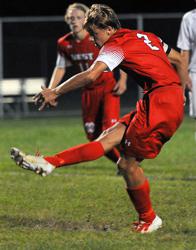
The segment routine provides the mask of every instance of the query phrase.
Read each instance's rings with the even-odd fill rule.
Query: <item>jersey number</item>
[[[153,50],[159,50],[159,48],[155,46],[152,45],[150,40],[149,40],[148,36],[143,34],[137,33],[137,37],[140,39],[144,38],[142,39],[144,39],[144,43],[148,46]]]
[[[88,69],[89,67],[89,66],[88,62],[84,63],[79,63],[79,67],[81,72],[82,72]]]

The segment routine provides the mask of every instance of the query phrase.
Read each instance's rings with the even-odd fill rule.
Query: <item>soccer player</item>
[[[127,76],[126,73],[120,70],[120,77],[118,82],[116,82],[113,72],[104,72],[91,84],[84,86],[82,90],[82,114],[83,122],[87,138],[91,141],[95,139],[105,130],[113,125],[119,119],[120,109],[120,96],[126,89],[126,80]],[[85,19],[85,15],[89,8],[85,5],[80,3],[75,3],[68,6],[65,15],[65,20],[69,27],[71,32],[58,39],[57,47],[58,49],[56,67],[55,67],[50,81],[49,88],[54,89],[61,81],[66,72],[66,68],[74,64],[77,67],[79,72],[86,71],[96,58],[99,52],[99,48],[94,44],[93,39],[83,27]],[[115,163],[116,163],[120,155],[116,147],[110,150],[112,151],[106,153],[106,156]]]
[[[196,119],[196,25],[195,21],[196,19],[196,9],[194,9],[184,14],[182,19],[180,28],[177,42],[177,46],[181,49],[181,54],[187,67],[189,71],[189,76],[186,81],[186,87],[188,88],[189,92],[189,115],[195,119]],[[196,139],[196,131],[195,133],[195,141]]]
[[[137,102],[136,109],[123,117],[114,125],[105,131],[94,141],[76,146],[63,151],[51,156],[39,157],[31,155],[27,155],[18,149],[14,148],[11,149],[11,157],[20,166],[42,175],[50,174],[56,168],[81,162],[94,160],[100,157],[117,145],[121,146],[122,154],[118,161],[118,166],[121,171],[127,186],[127,192],[138,214],[139,218],[138,222],[134,223],[134,231],[142,233],[149,233],[159,229],[162,225],[162,220],[156,213],[153,208],[151,202],[149,181],[145,176],[140,164],[141,160],[155,158],[159,153],[162,147],[172,136],[180,125],[183,119],[184,109],[184,91],[183,86],[186,74],[186,68],[183,63],[180,53],[170,48],[164,43],[156,35],[138,30],[122,29],[116,14],[110,7],[100,4],[93,4],[90,9],[86,17],[85,27],[94,39],[95,42],[101,49],[97,58],[89,69],[74,76],[53,89],[45,88],[40,94],[36,96],[36,100],[41,102],[42,106],[48,104],[55,106],[57,97],[72,90],[93,82],[106,70],[112,71],[114,68],[119,67],[135,78],[137,83],[144,89],[144,97]],[[176,65],[179,76],[168,59]]]

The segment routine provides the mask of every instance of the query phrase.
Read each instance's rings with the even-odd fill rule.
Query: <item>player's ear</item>
[[[110,26],[108,26],[107,29],[107,35],[109,35],[110,36],[113,32],[114,30],[115,29]]]

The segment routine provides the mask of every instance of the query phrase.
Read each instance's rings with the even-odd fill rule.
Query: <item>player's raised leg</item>
[[[118,123],[106,131],[95,141],[84,144],[78,145],[63,151],[51,156],[44,156],[46,157],[39,156],[29,155],[22,152],[21,150],[14,148],[11,149],[11,157],[15,162],[18,165],[25,169],[33,171],[38,174],[41,174],[42,176],[50,174],[54,169],[60,167],[75,164],[82,162],[95,160],[99,158],[112,149],[114,146],[119,144],[123,136],[126,127],[122,123]]]
[[[11,159],[13,159],[17,165],[27,170],[30,170],[43,176],[45,176],[51,173],[55,168],[55,166],[54,166],[48,162],[42,157],[40,156],[26,155],[25,153],[18,149],[13,147],[10,152]]]

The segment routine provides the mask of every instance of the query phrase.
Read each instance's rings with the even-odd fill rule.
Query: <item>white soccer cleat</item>
[[[11,148],[10,154],[11,158],[12,159],[14,160],[16,164],[25,169],[28,170],[32,171],[42,176],[46,176],[50,174],[55,168],[55,166],[54,166],[45,160],[43,157],[39,156],[27,155],[20,150],[16,148]]]
[[[134,225],[134,231],[144,234],[145,233],[152,233],[152,232],[157,230],[162,227],[162,219],[156,215],[155,219],[152,222],[148,223],[143,221],[135,222]]]

